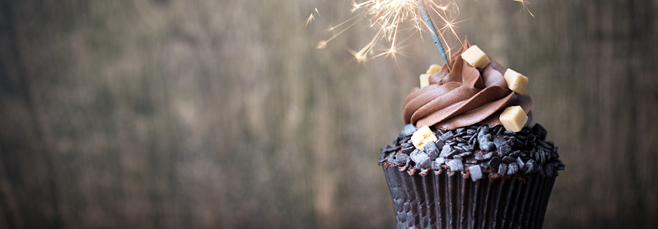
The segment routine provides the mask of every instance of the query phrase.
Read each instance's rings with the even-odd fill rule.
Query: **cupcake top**
[[[428,77],[429,85],[421,88],[415,87],[404,101],[403,110],[403,118],[406,124],[413,124],[420,127],[427,125],[450,130],[475,124],[483,124],[493,127],[501,124],[499,117],[505,108],[512,106],[520,106],[527,115],[531,111],[532,101],[530,96],[512,91],[503,75],[507,72],[503,66],[487,57],[483,57],[489,60],[489,64],[483,65],[478,69],[478,65],[473,66],[461,56],[472,47],[466,39],[462,48],[450,58],[450,71],[445,65],[437,72]]]
[[[476,46],[472,46],[466,39],[462,48],[450,58],[450,71],[446,65],[438,69],[437,65],[429,68],[428,73],[420,76],[421,87],[414,88],[404,101],[403,110],[403,118],[406,124],[393,143],[381,149],[380,165],[398,167],[400,171],[406,171],[411,175],[418,174],[425,177],[432,170],[436,175],[445,172],[451,174],[460,173],[465,177],[469,177],[474,181],[485,178],[494,179],[523,179],[533,173],[539,173],[543,176],[557,176],[557,170],[563,170],[565,166],[559,159],[558,150],[551,141],[545,141],[547,133],[541,125],[537,124],[530,128],[532,99],[524,93],[528,78],[510,69],[506,69],[491,59]]]

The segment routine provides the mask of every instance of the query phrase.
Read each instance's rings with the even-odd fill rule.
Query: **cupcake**
[[[427,73],[420,76],[421,87],[413,89],[404,101],[403,118],[406,124],[391,145],[382,148],[379,162],[383,169],[394,206],[397,228],[541,228],[551,191],[559,170],[563,170],[565,166],[559,159],[557,149],[552,142],[546,140],[547,132],[540,124],[532,124],[532,98],[523,92],[529,79],[513,70],[504,68],[466,40],[462,48],[451,57],[449,67],[431,66]]]

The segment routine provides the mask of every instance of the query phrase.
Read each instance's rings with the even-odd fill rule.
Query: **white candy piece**
[[[419,76],[420,82],[420,88],[423,88],[429,85],[429,77],[432,75],[430,74],[422,74]]]
[[[470,65],[479,69],[482,69],[488,65],[491,61],[481,49],[475,45],[473,45],[468,49],[461,54],[462,59],[464,60]]]
[[[433,74],[439,71],[440,71],[441,67],[440,65],[434,64],[429,67],[429,68],[426,72],[426,74],[432,75]]]
[[[499,118],[506,130],[511,131],[517,132],[521,130],[527,121],[528,117],[524,111],[520,106],[512,106],[506,108],[502,113]]]
[[[412,136],[411,138],[412,142],[416,148],[422,150],[424,149],[424,145],[430,142],[434,142],[438,140],[438,139],[427,125],[425,125],[417,130]]]
[[[528,82],[528,78],[517,72],[513,70],[508,68],[505,73],[504,76],[509,88],[513,91],[521,95],[523,94],[526,86]]]

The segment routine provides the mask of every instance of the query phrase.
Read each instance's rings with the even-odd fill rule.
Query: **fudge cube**
[[[484,69],[491,61],[481,49],[475,45],[473,45],[468,49],[461,54],[462,59],[468,63],[470,65],[479,69]]]
[[[434,142],[438,140],[438,139],[428,126],[424,126],[420,128],[412,135],[411,139],[413,144],[417,149],[422,150],[424,149],[425,144],[429,143],[430,142]]]
[[[505,109],[500,116],[500,120],[506,130],[511,131],[517,132],[521,130],[527,121],[528,117],[524,111],[520,106],[512,106]]]
[[[517,72],[513,70],[508,68],[505,73],[504,76],[509,88],[513,91],[521,95],[523,94],[526,86],[528,82],[528,78]]]

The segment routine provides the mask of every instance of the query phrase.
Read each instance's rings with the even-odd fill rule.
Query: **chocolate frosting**
[[[532,99],[526,94],[520,95],[510,90],[503,75],[505,68],[493,60],[481,71],[465,62],[461,57],[461,53],[471,46],[466,38],[462,48],[450,58],[452,68],[448,72],[448,67],[444,64],[440,71],[430,76],[429,80],[430,84],[423,88],[414,88],[404,101],[403,110],[403,118],[406,124],[411,123],[419,127],[424,125],[438,127],[450,130],[479,123],[488,125],[492,127],[501,124],[499,120],[500,113],[507,107],[520,105],[525,112],[529,113],[532,106]]]

